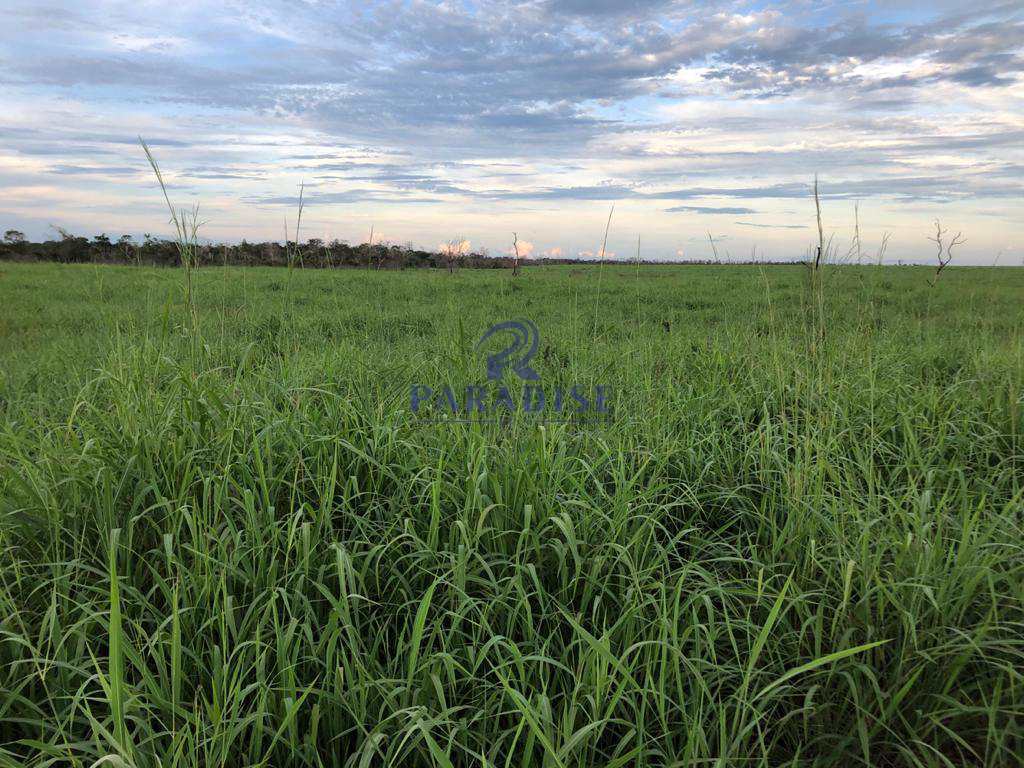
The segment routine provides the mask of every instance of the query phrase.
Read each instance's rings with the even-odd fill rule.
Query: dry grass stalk
[[[184,288],[186,304],[190,313],[194,330],[198,329],[198,319],[194,301],[192,272],[198,265],[198,232],[204,222],[200,221],[198,202],[190,209],[176,209],[170,200],[166,185],[159,167],[147,144],[140,136],[139,141],[162,190],[163,195],[171,216],[171,222],[175,228],[175,241],[185,274],[185,284]]]
[[[707,235],[712,248],[713,255],[714,259],[714,263],[720,263],[719,255],[717,249],[716,242],[712,236],[711,232],[707,230]]]
[[[814,182],[814,197],[816,209],[817,225],[819,237],[819,241],[817,251],[814,262],[814,270],[820,269],[821,261],[823,257],[825,250],[819,190],[817,174],[815,175]]]

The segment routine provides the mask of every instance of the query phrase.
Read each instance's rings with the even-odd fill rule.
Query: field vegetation
[[[7,262],[0,272],[0,766],[274,767],[459,766],[577,768],[610,766],[1008,766],[1024,755],[1024,406],[1024,269],[947,267],[933,283],[934,268],[583,265],[524,270],[337,270],[206,267],[191,271],[188,303],[181,269]],[[487,373],[474,344],[491,324],[514,318],[531,319],[541,336],[533,366],[545,384],[607,384],[612,393],[608,420],[545,422],[523,412],[486,422],[422,423],[409,409],[410,386],[420,382],[479,383]]]

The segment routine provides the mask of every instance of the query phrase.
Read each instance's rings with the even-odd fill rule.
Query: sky
[[[294,238],[299,189],[305,187],[300,239],[376,240],[429,248],[459,237],[495,255],[508,253],[515,232],[524,255],[594,257],[613,206],[606,257],[655,259],[728,259],[801,259],[818,239],[811,185],[818,175],[824,228],[838,256],[875,260],[886,235],[885,262],[934,261],[934,222],[967,240],[953,254],[960,264],[1024,264],[1024,0],[970,2],[574,0],[436,2],[200,1],[55,3],[2,0],[0,24],[0,231],[15,227],[33,239],[56,238],[56,227],[83,234],[171,236],[166,207],[137,139],[144,137],[158,160],[176,206],[199,205],[205,239],[234,242]]]

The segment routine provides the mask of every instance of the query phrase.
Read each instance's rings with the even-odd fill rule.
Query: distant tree
[[[513,248],[514,256],[512,272],[512,277],[518,276],[519,270],[520,255],[518,245],[517,233],[513,232]]]
[[[0,248],[0,253],[16,254],[21,255],[27,251],[29,245],[26,241],[23,233],[12,229],[5,232],[3,238],[3,244]]]
[[[455,268],[469,250],[469,242],[464,238],[458,237],[450,240],[442,246],[442,251],[448,270],[450,274],[454,272]]]
[[[302,249],[313,259],[315,258],[318,265],[322,267],[327,265],[327,256],[325,242],[320,238],[309,238]]]
[[[107,261],[112,251],[113,245],[110,239],[105,233],[101,233],[93,238],[90,248],[92,258],[89,260]]]
[[[116,244],[125,263],[129,262],[131,257],[131,251],[134,245],[132,235],[125,234],[118,239]],[[136,250],[136,256],[138,256],[138,252]]]
[[[61,238],[54,251],[56,261],[64,263],[83,263],[89,261],[90,251],[90,245],[87,238],[76,236],[60,226],[53,226]]]
[[[385,264],[391,254],[392,245],[385,241],[379,243],[371,248],[371,254],[373,258],[376,270],[380,270]]]

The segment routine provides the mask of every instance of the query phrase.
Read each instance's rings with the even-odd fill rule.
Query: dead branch
[[[962,237],[962,233],[958,232],[946,245],[944,239],[949,230],[942,228],[940,221],[935,219],[936,232],[935,236],[926,238],[936,244],[938,265],[935,273],[932,278],[928,281],[930,286],[934,287],[937,283],[942,272],[945,268],[952,260],[952,249],[967,242]]]

